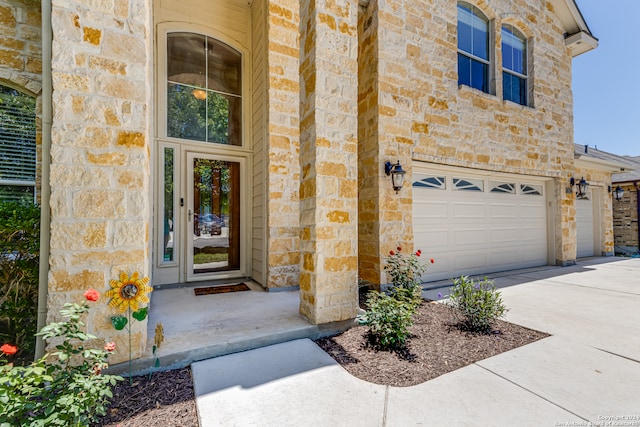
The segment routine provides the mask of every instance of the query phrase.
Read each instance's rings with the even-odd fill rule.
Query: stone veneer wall
[[[398,243],[411,249],[413,237],[412,217],[411,162],[416,161],[554,178],[552,199],[556,200],[554,213],[555,257],[559,263],[575,260],[575,224],[567,220],[575,214],[573,199],[563,191],[573,169],[573,103],[571,87],[571,54],[564,44],[564,30],[550,3],[537,0],[472,0],[492,22],[493,50],[495,54],[492,95],[464,86],[458,86],[457,63],[457,9],[455,0],[372,0],[361,18],[361,52],[371,52],[371,56],[361,59],[361,78],[375,71],[376,78],[360,84],[360,126],[373,126],[378,133],[377,140],[361,128],[362,153],[376,153],[368,159],[361,177],[373,177],[370,183],[360,183],[368,188],[367,199],[360,202],[360,219],[379,220],[379,232],[367,229],[365,235],[371,246],[380,245],[378,253],[385,254]],[[529,80],[532,85],[530,106],[526,107],[502,100],[501,44],[500,28],[504,24],[513,25],[529,38],[531,65]],[[407,172],[405,186],[397,196],[393,192],[382,171],[382,162],[399,160]],[[382,277],[382,260],[376,261],[373,248],[370,255],[361,262],[361,277]],[[371,119],[370,109],[377,109],[377,119]],[[428,254],[430,248],[419,248]],[[374,195],[376,184],[380,193]]]
[[[269,0],[267,16],[268,51],[267,126],[268,130],[267,143],[267,186],[268,190],[267,227],[267,288],[298,286],[299,282],[300,262],[300,203],[298,183],[300,182],[300,139],[299,112],[300,96],[299,71],[300,17],[298,0]]]
[[[36,181],[36,195],[38,202],[40,199],[41,163],[42,115],[41,93],[42,85],[41,11],[40,0],[0,0],[0,83],[24,91],[36,97],[36,142],[37,146]]]
[[[58,309],[67,301],[81,301],[84,290],[93,287],[104,293],[109,287],[108,280],[117,278],[120,272],[149,274],[149,217],[150,144],[149,113],[150,98],[151,0],[60,1],[54,0],[52,6],[53,44],[52,48],[53,98],[53,117],[51,151],[51,247],[48,298],[48,322],[58,318]],[[107,307],[108,301],[104,298],[98,302],[102,307],[91,312],[87,323],[90,331],[100,337],[117,343],[117,353],[110,361],[115,363],[128,359],[126,332],[115,332],[109,320],[115,312]],[[146,338],[146,322],[134,322],[132,352],[134,358],[141,356]]]
[[[358,127],[357,118],[357,54],[358,50],[357,27],[357,2],[350,0],[302,0],[300,11],[301,18],[300,81],[300,162],[301,166],[300,191],[300,221],[301,233],[300,312],[315,323],[324,323],[352,318],[357,314],[357,289],[358,259],[357,230]]]
[[[639,244],[638,229],[638,207],[637,203],[638,195],[638,188],[632,184],[621,184],[620,186],[624,191],[623,198],[619,201],[613,199],[613,225],[615,246],[638,248]]]
[[[380,208],[384,193],[381,184],[386,182],[379,172],[382,167],[379,139],[378,77],[378,13],[377,2],[373,1],[367,8],[360,8],[358,20],[359,51],[358,56],[358,214],[359,275],[362,280],[374,284],[380,284],[385,279],[381,278],[380,261],[380,250],[381,244],[379,236],[381,215]]]

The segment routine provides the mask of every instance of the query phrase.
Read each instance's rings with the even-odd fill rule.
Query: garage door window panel
[[[425,177],[413,182],[413,187],[419,187],[423,188],[445,190],[446,188],[446,178],[438,176],[433,176],[429,177]]]
[[[493,193],[512,194],[516,194],[516,183],[500,182],[491,181],[490,184],[491,190],[489,191]]]
[[[455,190],[484,192],[484,181],[479,179],[465,178],[453,178],[453,184]]]
[[[541,185],[527,184],[521,184],[521,193],[524,195],[538,196],[542,196],[543,194],[543,186]]]

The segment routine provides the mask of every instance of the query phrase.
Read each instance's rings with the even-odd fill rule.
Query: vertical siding
[[[266,229],[265,198],[266,186],[265,157],[266,123],[266,73],[267,65],[266,44],[267,40],[266,25],[266,1],[255,1],[252,8],[252,85],[253,89],[252,98],[252,114],[253,176],[252,231],[252,276],[254,280],[262,284],[266,284],[266,244],[265,233]]]
[[[249,46],[251,41],[250,15],[247,6],[241,3],[227,0],[192,0],[188,1],[178,0],[161,0],[159,7],[155,8],[156,23],[174,21],[189,22],[217,30],[238,41],[245,46]]]

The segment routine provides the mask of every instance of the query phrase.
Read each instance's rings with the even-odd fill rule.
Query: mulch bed
[[[544,338],[547,334],[502,321],[495,321],[493,334],[481,335],[465,332],[458,327],[458,320],[450,307],[440,303],[423,302],[414,318],[414,324],[410,330],[412,334],[405,349],[400,351],[377,351],[369,345],[366,326],[353,328],[338,335],[317,340],[317,344],[354,376],[373,383],[394,386],[409,386],[421,383],[478,361]],[[134,377],[134,386],[130,386],[127,378],[116,386],[110,407],[99,425],[113,427],[173,426],[198,427],[198,422],[190,368],[154,373],[149,381],[148,376]]]
[[[495,321],[493,333],[484,336],[463,331],[458,326],[458,320],[451,308],[441,303],[424,302],[414,317],[414,325],[409,329],[412,335],[408,341],[406,348],[400,351],[377,351],[370,346],[366,327],[353,328],[338,335],[317,340],[317,344],[353,375],[364,380],[377,384],[397,386],[412,386],[429,380],[478,361],[547,337],[547,334],[502,321]]]
[[[196,410],[193,385],[190,367],[176,370],[153,373],[150,381],[148,375],[133,378],[133,386],[131,386],[128,378],[117,384],[113,391],[114,396],[105,416],[97,426],[124,427],[173,426],[195,427],[199,425]]]

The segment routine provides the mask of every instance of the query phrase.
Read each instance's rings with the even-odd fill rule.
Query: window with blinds
[[[15,89],[0,85],[0,200],[25,201],[33,203],[35,199],[36,161],[36,99]]]

